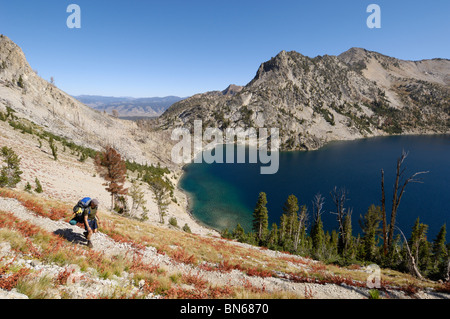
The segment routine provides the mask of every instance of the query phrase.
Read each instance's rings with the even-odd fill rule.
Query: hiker
[[[70,223],[73,224],[79,222],[84,223],[86,232],[83,233],[86,238],[88,242],[87,245],[89,248],[93,247],[91,239],[93,233],[97,233],[98,229],[99,218],[97,212],[99,201],[96,199],[92,199],[88,197],[84,197],[86,198],[81,199],[73,209],[75,216]]]

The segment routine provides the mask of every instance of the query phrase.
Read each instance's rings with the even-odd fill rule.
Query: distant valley
[[[182,100],[183,98],[175,96],[139,98],[127,97],[113,97],[93,95],[80,95],[78,96],[73,96],[79,101],[96,110],[110,114],[116,111],[119,118],[132,118],[130,119],[140,118],[157,117],[164,113],[171,105]]]

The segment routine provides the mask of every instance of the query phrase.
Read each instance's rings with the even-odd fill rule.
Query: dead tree
[[[384,172],[382,169],[382,180],[381,184],[382,192],[382,201],[383,233],[383,238],[384,242],[383,246],[385,256],[391,249],[393,244],[394,238],[394,231],[397,213],[400,203],[407,185],[410,183],[422,183],[421,180],[416,178],[418,175],[429,173],[427,172],[417,172],[405,179],[405,172],[406,168],[401,168],[404,162],[408,155],[408,152],[402,151],[401,157],[397,159],[396,176],[394,186],[391,212],[390,223],[389,225],[385,224],[387,223],[385,203],[384,176]]]
[[[122,158],[120,154],[116,149],[109,145],[107,145],[104,151],[96,155],[94,162],[97,171],[101,177],[105,179],[106,183],[103,184],[111,195],[111,210],[115,209],[115,203],[117,202],[118,196],[122,195],[126,195],[128,193],[128,189],[124,188],[124,184],[126,179],[126,174],[127,170],[125,161]]]
[[[413,275],[414,275],[421,280],[425,280],[421,274],[417,266],[416,261],[412,253],[408,244],[408,242],[404,234],[399,227],[395,226],[396,227],[391,227],[391,229],[396,228],[401,234],[404,240],[404,242],[406,246],[411,268]]]
[[[347,192],[344,187],[339,189],[335,186],[330,193],[333,201],[336,207],[336,211],[329,213],[336,215],[339,226],[339,244],[338,246],[340,250],[344,249],[347,245],[346,241],[345,226],[344,228],[345,217],[347,214],[345,207],[345,203],[347,199]]]
[[[297,229],[294,233],[294,250],[296,251],[298,248],[298,243],[299,245],[301,239],[302,229],[306,223],[307,219],[307,210],[306,206],[302,206],[300,209],[300,213],[298,215]]]
[[[386,257],[388,251],[387,246],[387,225],[386,210],[385,199],[384,180],[384,171],[382,168],[381,173],[381,185],[382,197],[381,201],[382,207],[382,225],[383,245],[383,252]]]
[[[323,212],[324,198],[320,193],[319,193],[315,195],[313,201],[312,200],[313,214],[313,218],[315,223],[317,224]]]

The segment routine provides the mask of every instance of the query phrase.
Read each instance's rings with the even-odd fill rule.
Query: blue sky
[[[168,0],[161,1],[135,0],[119,1],[107,0],[0,0],[0,32],[9,37],[23,49],[32,68],[47,80],[53,75],[58,87],[72,95],[87,94],[142,97],[175,95],[183,97],[206,91],[224,89],[231,83],[245,85],[253,78],[260,64],[275,56],[282,50],[294,50],[310,57],[327,54],[336,56],[352,47],[361,47],[403,59],[414,60],[433,58],[450,58],[450,0],[416,1],[345,0],[289,1],[242,0],[238,1]],[[366,24],[367,16],[366,8],[373,2],[381,7],[381,29],[369,29]],[[77,3],[81,9],[81,29],[69,29],[66,24],[68,4]]]

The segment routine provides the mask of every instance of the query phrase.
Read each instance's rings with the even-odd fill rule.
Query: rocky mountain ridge
[[[29,65],[23,52],[18,46],[5,35],[0,35],[0,111],[6,113],[8,108],[14,111],[16,117],[27,120],[58,136],[62,136],[78,145],[98,150],[110,143],[125,157],[131,161],[135,161],[143,164],[159,162],[168,166],[173,165],[170,159],[170,135],[160,132],[151,132],[142,130],[135,122],[121,120],[87,106],[40,77],[36,73]]]
[[[282,51],[275,57],[260,66],[253,80],[234,94],[230,95],[217,91],[198,94],[175,104],[166,111],[160,119],[160,127],[166,129],[176,126],[192,127],[194,119],[202,119],[204,127],[218,127],[224,129],[231,127],[276,127],[280,129],[281,147],[286,150],[316,149],[333,140],[346,140],[374,136],[396,134],[449,133],[450,129],[450,60],[440,59],[417,61],[404,61],[359,48],[353,48],[337,56],[321,56],[310,58],[294,51],[290,52]]]

